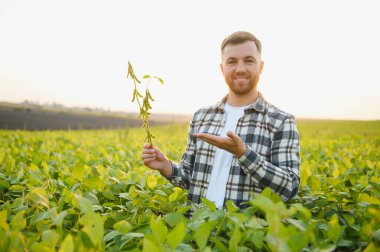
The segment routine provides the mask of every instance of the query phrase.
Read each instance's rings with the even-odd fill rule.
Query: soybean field
[[[0,251],[211,251],[380,251],[380,121],[341,121],[301,120],[297,123],[301,138],[301,183],[298,195],[286,204],[268,188],[247,202],[248,207],[242,210],[229,201],[224,209],[217,209],[213,203],[205,199],[199,204],[192,204],[195,210],[193,217],[189,219],[184,215],[191,207],[187,201],[187,192],[170,184],[157,172],[143,166],[140,155],[145,135],[144,129],[106,130],[28,131],[0,130]],[[154,135],[153,144],[160,149],[172,160],[179,161],[185,148],[188,124],[174,124],[163,126],[155,126],[150,129]]]

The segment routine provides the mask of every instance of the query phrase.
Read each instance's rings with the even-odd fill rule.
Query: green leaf
[[[36,242],[32,244],[31,248],[31,252],[51,252],[52,250],[52,248],[51,248],[45,244],[37,242]]]
[[[355,245],[356,244],[352,241],[350,240],[346,240],[340,239],[337,242],[337,246],[340,247],[351,247]]]
[[[187,218],[182,214],[177,212],[173,212],[173,213],[166,214],[164,217],[165,222],[171,227],[175,227],[176,226],[181,222],[183,222],[187,220]]]
[[[105,183],[100,177],[96,176],[93,176],[85,179],[84,178],[83,184],[88,188],[95,189],[100,192],[104,191]]]
[[[273,203],[282,202],[281,197],[270,188],[268,187],[267,187],[259,194],[262,195],[270,199]]]
[[[211,211],[216,211],[217,209],[215,203],[211,201],[206,198],[201,198],[201,202],[205,204]]]
[[[30,180],[30,184],[35,185],[40,185],[42,184],[42,180],[43,176],[38,166],[37,166],[33,163],[31,163],[29,167],[29,172],[28,177]]]
[[[37,188],[32,189],[30,193],[29,194],[29,199],[33,202],[42,205],[46,207],[49,207],[49,201],[45,189],[41,187],[37,187]]]
[[[45,163],[47,162],[42,162],[41,165],[45,174],[48,175],[50,171],[49,166]]]
[[[61,245],[58,252],[74,252],[74,244],[73,239],[71,235],[72,234],[67,234],[65,238],[61,244]]]
[[[347,221],[348,225],[350,226],[354,225],[355,221],[355,218],[347,214],[343,214],[343,218]]]
[[[253,233],[252,238],[252,242],[256,248],[261,249],[262,249],[262,248],[264,241],[264,232],[260,231],[256,231],[254,232]]]
[[[152,216],[150,220],[150,227],[154,235],[158,237],[161,242],[162,242],[166,239],[168,232],[168,230],[165,224],[160,217],[156,218],[154,217],[156,216]]]
[[[374,239],[375,240],[380,243],[380,229],[378,229],[372,232],[372,236]]]
[[[10,186],[10,184],[8,182],[1,179],[0,180],[0,188],[9,188]]]
[[[144,234],[142,233],[134,233],[130,232],[128,233],[124,235],[123,234],[123,238],[129,239],[136,238],[140,238],[144,237]]]
[[[121,233],[120,232],[116,230],[112,230],[112,231],[106,234],[103,239],[104,239],[105,242],[107,242],[111,240],[117,236],[121,235]]]
[[[12,191],[20,192],[24,190],[24,187],[21,185],[13,185],[8,189]]]
[[[43,244],[44,244],[51,248],[55,248],[56,245],[59,239],[59,237],[58,233],[52,230],[44,230],[42,234],[42,240]]]
[[[132,226],[131,225],[128,221],[124,220],[118,222],[113,225],[113,228],[122,234],[125,234],[132,230]]]
[[[146,182],[148,186],[150,189],[154,189],[157,185],[157,177],[152,173],[147,177],[147,181]]]
[[[42,220],[44,220],[48,217],[45,216],[47,216],[47,212],[42,212],[38,213],[35,213],[31,219],[30,222],[30,224],[35,225]]]
[[[321,182],[320,178],[314,176],[310,176],[312,177],[309,177],[308,182],[309,187],[314,191],[320,191],[321,189]]]
[[[77,179],[82,182],[85,174],[85,170],[84,170],[83,166],[79,165],[81,164],[78,164],[74,165],[74,166],[72,170],[73,177]]]
[[[67,211],[63,211],[61,212],[55,216],[53,217],[52,218],[53,223],[59,228],[63,227],[62,226],[63,221],[66,215],[67,215]]]
[[[306,231],[306,227],[304,223],[304,222],[294,219],[290,218],[288,219],[287,220],[288,224],[289,223],[300,230],[301,231],[305,232]]]
[[[232,202],[234,201],[228,200],[226,204],[227,206],[227,210],[229,213],[233,213],[238,211],[240,209]]]
[[[153,77],[156,78],[160,83],[162,86],[164,84],[164,80],[163,79],[156,76]]]
[[[178,191],[176,190],[171,194],[169,196],[169,202],[173,202],[177,200],[178,196]]]
[[[376,243],[371,242],[366,248],[363,252],[378,252],[378,247],[374,244]]]
[[[151,76],[149,75],[145,75],[144,74],[143,79],[151,78]]]
[[[16,181],[19,181],[24,175],[24,169],[22,168],[18,171]]]
[[[129,190],[128,197],[131,201],[132,200],[135,199],[138,195],[139,194],[138,191],[134,185],[132,185]]]
[[[9,225],[7,221],[7,210],[4,210],[0,212],[0,228],[1,228],[7,231],[9,230]]]
[[[102,194],[104,197],[110,200],[116,200],[116,198],[112,191],[108,189],[107,189],[103,191]]]
[[[25,211],[23,210],[19,212],[11,219],[10,225],[12,230],[16,229],[21,230],[26,227],[26,220],[23,216]]]
[[[380,205],[380,198],[378,197],[372,196],[365,193],[360,193],[358,198],[358,202],[367,202],[373,204]]]
[[[184,222],[181,222],[169,233],[167,237],[167,241],[169,245],[172,249],[174,249],[181,243],[184,238],[186,234],[186,230]]]
[[[91,240],[95,245],[99,246],[103,239],[104,233],[103,220],[101,216],[91,211],[90,211],[86,213],[80,218],[79,223],[84,226],[81,230],[82,231],[88,235]]]
[[[75,243],[77,243],[77,240],[79,244],[83,244],[83,246],[87,249],[93,248],[98,246],[95,245],[97,244],[94,244],[89,236],[86,232],[80,231],[76,233],[75,239]]]
[[[292,226],[287,226],[287,227],[280,225],[279,230],[280,228],[280,232],[279,235],[286,243],[290,250],[291,251],[301,251],[303,248],[307,247],[308,241],[309,240],[307,234],[306,230],[302,231],[299,231],[296,227]],[[300,222],[302,221],[294,220],[292,221],[296,221]]]
[[[275,207],[274,206],[273,202],[268,198],[267,197],[262,195],[259,195],[250,201],[250,205],[251,204],[257,207],[266,212],[271,211],[273,211]]]
[[[310,209],[305,208],[302,204],[296,203],[294,204],[292,204],[289,210],[289,214],[301,213],[304,219],[309,220],[311,219],[311,214],[309,210]]]
[[[29,167],[30,171],[39,171],[40,170],[38,166],[33,163],[31,163]]]
[[[152,251],[157,252],[155,251],[159,252],[162,251],[158,245],[156,244],[151,240],[146,237],[144,237],[143,244],[143,252],[154,252]]]
[[[308,162],[304,162],[301,164],[300,171],[300,184],[301,186],[305,186],[307,183],[308,179],[312,174],[309,163]]]
[[[328,235],[329,239],[335,243],[337,242],[337,240],[341,237],[342,233],[342,228],[339,224],[339,220],[337,215],[335,213],[330,220],[328,226]]]
[[[220,241],[221,240],[220,237],[213,237],[212,240],[214,243],[216,248],[223,252],[229,252],[229,251],[225,244]]]
[[[81,209],[81,213],[84,213],[93,211],[93,209],[91,201],[81,195],[74,193],[72,195],[72,204],[76,207],[80,209]]]
[[[370,161],[372,160],[367,160],[367,165],[370,169],[374,169],[375,167],[375,162]]]
[[[207,243],[210,235],[212,231],[215,227],[217,223],[217,221],[215,220],[213,221],[203,223],[200,227],[196,232],[194,236],[196,243],[201,251],[202,250],[203,250]]]
[[[235,226],[235,228],[233,232],[233,236],[232,234],[230,241],[229,239],[229,250],[232,251],[236,252],[238,249],[238,243],[240,242],[241,238],[241,233],[239,229],[239,227]]]
[[[9,174],[13,173],[14,171],[15,166],[16,162],[16,160],[12,158],[10,158],[6,161],[5,168],[6,172]]]

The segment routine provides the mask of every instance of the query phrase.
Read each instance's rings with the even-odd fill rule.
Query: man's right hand
[[[141,157],[144,165],[151,169],[158,170],[162,175],[167,176],[171,176],[172,174],[172,165],[171,163],[159,149],[153,147],[152,144],[145,144],[143,149],[142,152]]]

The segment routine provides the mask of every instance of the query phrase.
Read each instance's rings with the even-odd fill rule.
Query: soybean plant
[[[135,74],[132,66],[130,62],[128,60],[128,71],[127,78],[130,78],[129,77],[133,80],[134,88],[132,102],[136,102],[138,104],[139,108],[139,114],[138,118],[142,118],[143,122],[143,126],[142,126],[146,131],[146,137],[143,141],[152,144],[152,138],[154,138],[154,135],[150,132],[149,125],[149,120],[151,113],[148,111],[152,108],[150,104],[150,101],[154,101],[154,100],[148,88],[151,80],[154,79],[158,80],[160,84],[164,84],[164,80],[156,76],[145,75],[144,74],[143,79],[148,81],[145,91],[145,96],[144,96],[139,92],[137,88],[137,84],[141,84],[141,81],[137,78]]]

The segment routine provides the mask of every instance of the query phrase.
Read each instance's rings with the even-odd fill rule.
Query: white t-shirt
[[[216,148],[214,160],[209,185],[206,194],[206,198],[214,202],[217,208],[221,209],[223,206],[227,182],[228,178],[233,157],[233,154],[220,148]],[[220,136],[226,136],[227,131],[232,131],[234,134],[235,132],[238,120],[244,115],[244,109],[248,108],[250,105],[245,106],[241,107],[232,107],[226,101],[224,108],[225,115],[226,119],[225,124]]]

